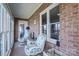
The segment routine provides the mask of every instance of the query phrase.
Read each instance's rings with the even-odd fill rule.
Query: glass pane
[[[13,37],[14,33],[13,30],[14,32],[14,27],[13,29],[14,25],[14,22],[12,18],[11,19],[11,24],[10,22],[11,26],[11,36],[10,34],[11,38],[11,48],[13,44],[13,43],[14,35]]]
[[[47,13],[46,13],[42,15],[42,25],[48,24],[47,23]]]
[[[10,31],[10,17],[8,13],[7,14],[7,31]]]
[[[59,7],[58,6],[50,10],[50,23],[59,22]]]
[[[4,22],[3,20],[4,24],[3,28],[4,26],[4,31],[7,31],[7,20],[8,22],[7,16],[7,12],[5,8],[4,10]]]
[[[4,23],[4,9],[2,7],[2,31],[4,31],[3,27]]]
[[[1,48],[2,45],[2,41],[1,43],[2,39],[2,33],[0,33],[0,57],[1,55],[2,46]]]
[[[5,45],[6,49],[5,47],[6,51],[7,53],[7,46],[8,48],[7,43],[8,43],[7,40],[8,42],[7,35],[7,31],[5,34],[5,38],[6,42],[5,40],[6,46]]]
[[[47,34],[47,25],[43,25],[42,28],[42,33]]]
[[[58,33],[60,30],[60,23],[58,23]]]
[[[11,23],[12,19],[10,16],[10,36],[9,34],[10,38],[9,36],[10,40],[10,47],[11,49],[11,44],[12,36],[11,38],[12,26],[12,21]]]
[[[11,49],[10,48],[10,32],[8,32],[7,35],[7,50]]]
[[[0,6],[0,34],[1,32],[2,23],[1,22],[2,22],[1,15],[1,4]]]
[[[54,24],[51,24],[51,38],[55,39],[59,39],[59,32],[58,23]]]

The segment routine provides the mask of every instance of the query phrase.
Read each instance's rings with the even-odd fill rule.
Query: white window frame
[[[0,3],[0,34],[2,34],[2,18],[1,20],[2,16],[1,13],[2,15],[2,11],[1,7],[2,7]],[[2,41],[1,43],[2,39],[1,38],[3,37],[0,37],[1,41],[0,42],[1,45]],[[2,46],[0,46],[0,50],[2,50]],[[0,51],[1,56],[2,54],[2,52]]]
[[[13,45],[14,41],[14,19],[12,18],[12,14],[11,16],[7,9],[6,7],[8,7],[3,5],[5,4],[0,4],[1,8],[1,15],[0,22],[1,20],[0,25],[1,23],[0,27],[1,31],[0,29],[0,33],[2,33],[2,40],[1,44],[2,42],[1,46],[2,50],[1,48],[1,56],[5,56],[10,55],[11,49]],[[7,41],[5,36],[7,35],[7,39],[8,39]],[[6,49],[6,44],[7,44],[7,52]],[[10,36],[11,33],[11,38]],[[4,10],[4,11],[3,12],[3,10]],[[2,13],[3,13],[3,14],[2,15]],[[5,17],[6,17],[6,18],[5,19]],[[11,18],[11,19],[10,20],[10,18]],[[9,41],[9,39],[10,39],[10,40]],[[11,43],[11,44],[10,45],[10,43]],[[7,42],[7,43],[6,43],[6,42]]]
[[[40,13],[40,34],[42,34],[42,15],[45,13],[47,13],[47,41],[51,43],[56,44],[57,39],[56,41],[56,39],[52,39],[50,36],[50,13],[49,15],[50,10],[54,8],[60,4],[58,3],[54,3],[52,4],[43,11]]]

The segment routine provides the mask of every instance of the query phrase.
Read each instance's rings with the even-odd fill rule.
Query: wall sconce
[[[36,20],[34,20],[34,24],[36,24]]]

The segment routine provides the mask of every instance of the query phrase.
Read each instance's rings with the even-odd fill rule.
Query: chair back
[[[39,35],[36,42],[37,46],[41,48],[43,50],[45,44],[46,38],[47,37],[43,34]]]

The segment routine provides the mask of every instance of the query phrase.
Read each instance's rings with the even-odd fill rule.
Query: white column
[[[40,34],[42,34],[42,18],[40,13]]]

